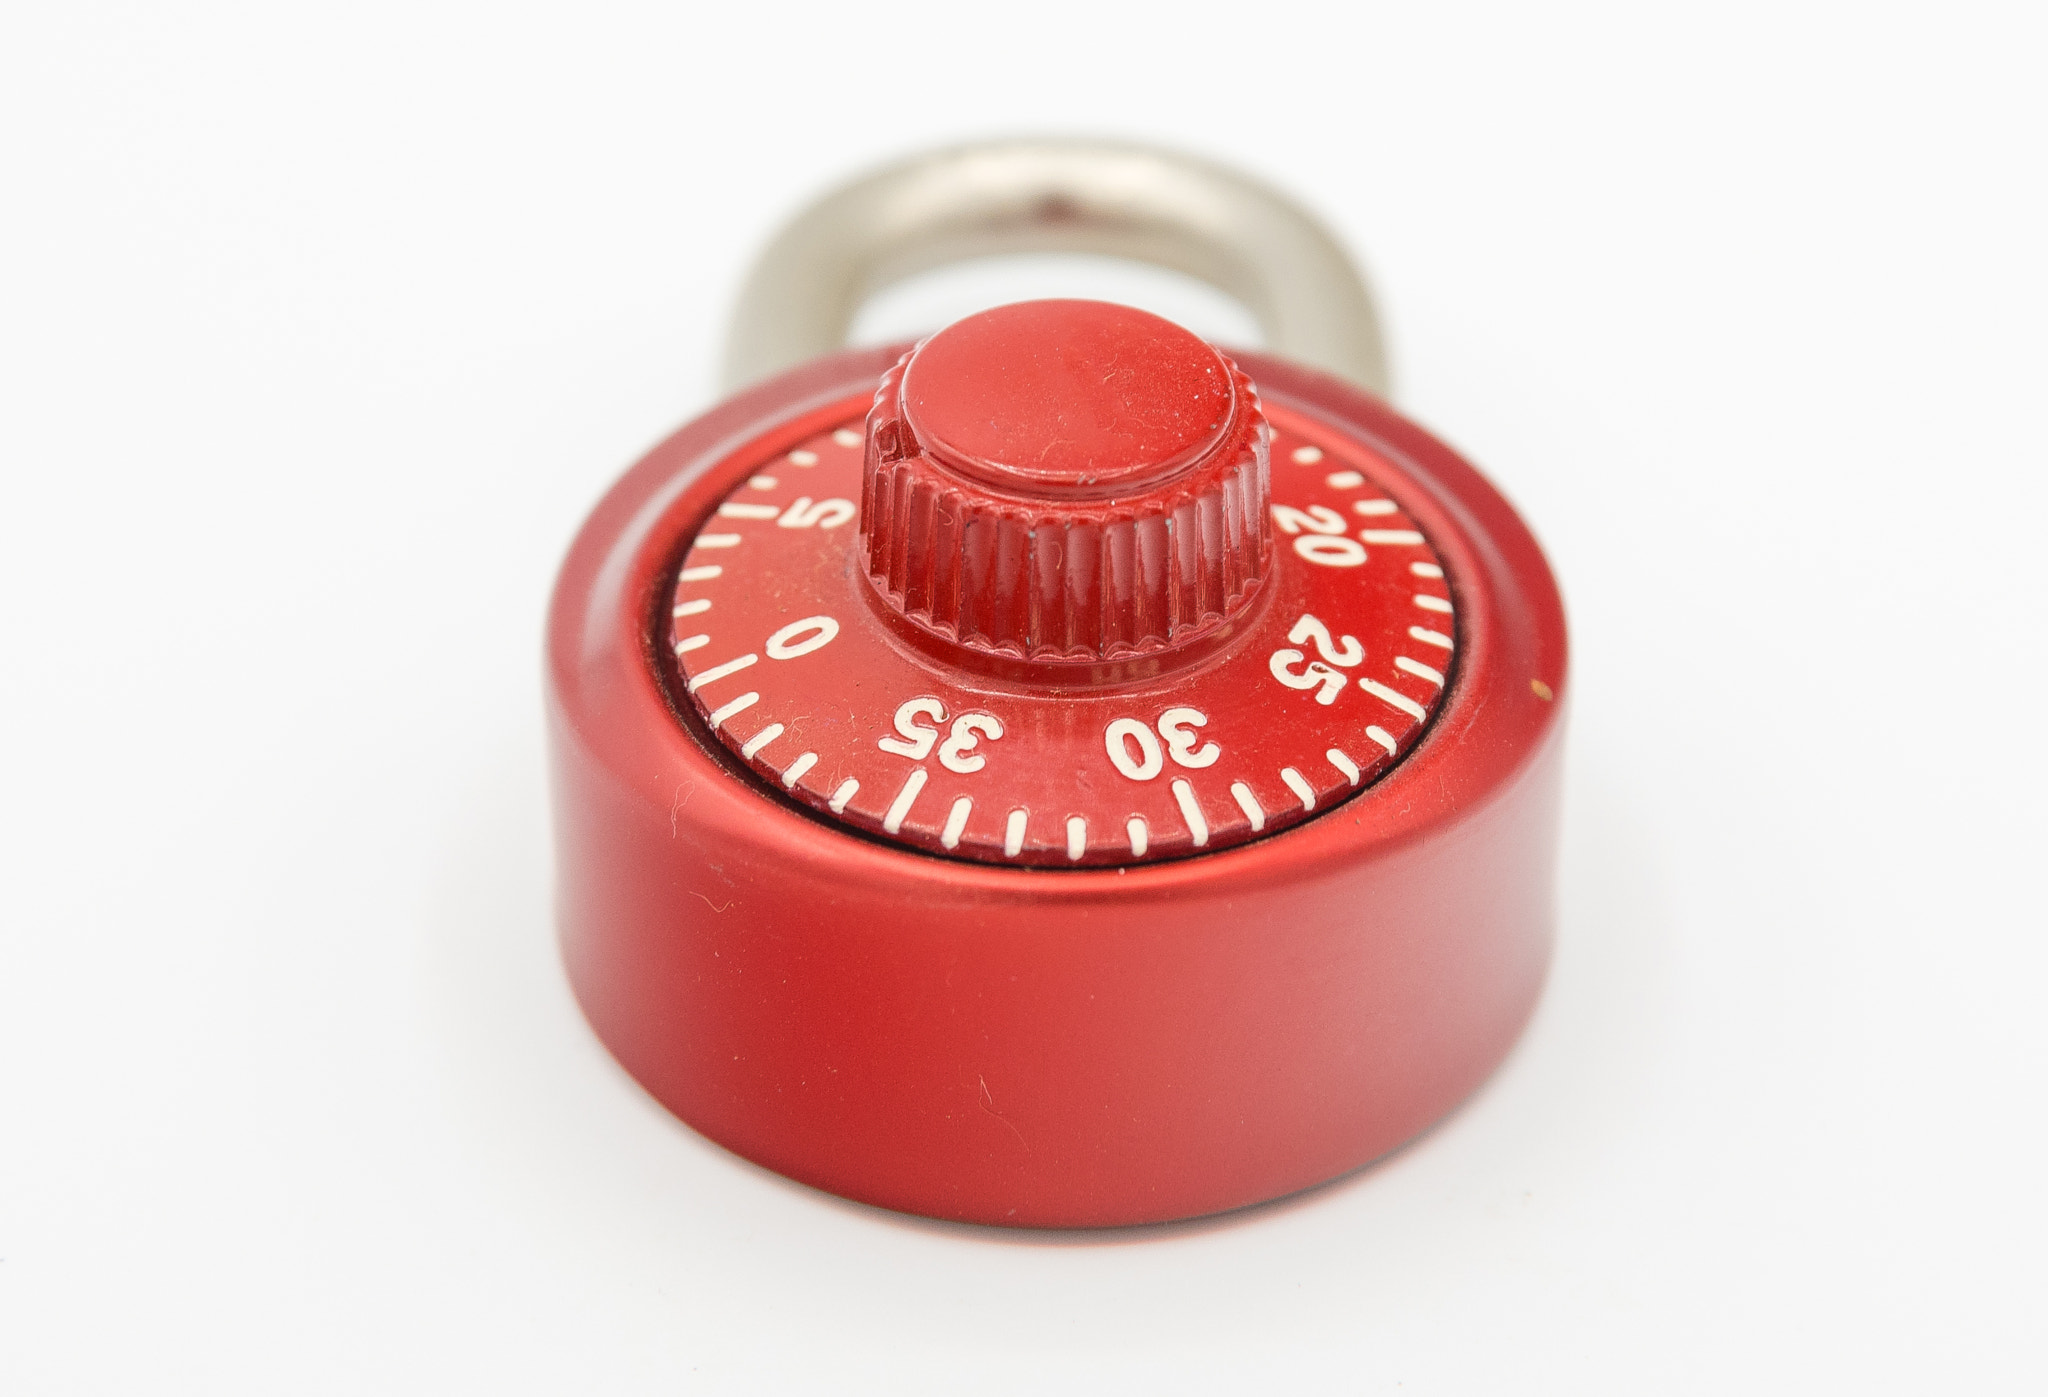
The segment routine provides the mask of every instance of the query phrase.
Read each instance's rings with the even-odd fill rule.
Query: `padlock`
[[[1533,1009],[1550,955],[1567,641],[1558,589],[1532,533],[1481,474],[1385,403],[1378,332],[1363,284],[1342,251],[1305,213],[1266,187],[1188,157],[1115,144],[1024,140],[926,155],[847,186],[802,213],[765,251],[738,305],[727,363],[740,391],[660,444],[605,495],[573,542],[551,602],[547,669],[562,945],[574,991],[600,1039],[651,1095],[705,1136],[781,1174],[858,1201],[940,1218],[1039,1228],[1144,1224],[1237,1209],[1343,1176],[1410,1139],[1469,1095],[1503,1059]],[[1099,301],[1027,301],[968,316],[913,345],[843,348],[854,311],[878,285],[958,256],[1053,248],[1135,257],[1212,281],[1258,315],[1272,348],[1221,350],[1156,315]]]

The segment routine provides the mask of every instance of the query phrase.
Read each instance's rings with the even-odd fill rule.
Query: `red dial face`
[[[770,787],[829,821],[938,856],[1042,867],[1123,865],[1204,853],[1259,838],[1326,812],[1388,771],[1419,739],[1450,681],[1457,630],[1439,555],[1383,482],[1400,476],[1365,447],[1306,417],[1270,407],[1270,558],[1242,607],[1193,646],[1055,667],[995,661],[908,626],[868,573],[861,537],[867,402],[849,403],[843,423],[783,452],[731,461],[739,481],[693,538],[676,573],[666,645],[677,661],[677,686],[720,739]]]

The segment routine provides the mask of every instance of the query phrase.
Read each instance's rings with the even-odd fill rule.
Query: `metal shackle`
[[[772,238],[749,272],[727,335],[722,384],[730,392],[843,346],[860,305],[885,287],[938,266],[978,257],[1045,252],[1104,254],[1164,267],[1208,283],[1243,304],[1259,322],[1271,351],[1386,396],[1387,366],[1377,315],[1361,274],[1341,245],[1313,216],[1280,192],[1235,172],[1180,153],[1120,142],[1035,138],[973,144],[914,156],[847,183],[804,208]]]

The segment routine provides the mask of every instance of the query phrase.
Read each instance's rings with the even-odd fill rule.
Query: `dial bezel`
[[[1362,441],[1283,406],[1275,410],[1275,560],[1266,586],[1223,643],[1075,672],[1020,665],[999,671],[973,652],[947,655],[878,606],[859,571],[858,500],[865,396],[791,447],[782,433],[738,447],[711,472],[727,488],[685,544],[667,618],[657,612],[655,649],[670,652],[661,672],[673,706],[690,710],[768,793],[833,826],[943,858],[1046,869],[1122,866],[1215,854],[1330,815],[1392,772],[1423,737],[1456,684],[1454,608],[1441,560],[1406,510],[1396,467]]]

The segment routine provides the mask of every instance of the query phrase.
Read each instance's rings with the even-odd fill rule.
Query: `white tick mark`
[[[750,653],[706,670],[692,677],[688,685],[688,690],[693,693],[702,686],[745,669],[757,662],[758,655]]]
[[[1443,572],[1441,567],[1435,564],[1426,562],[1412,562],[1410,566],[1410,572],[1415,576],[1434,579],[1439,579],[1443,577]]]
[[[1427,717],[1426,711],[1413,700],[1395,690],[1367,678],[1360,677],[1356,681],[1361,688],[1393,707],[1408,714],[1420,722]]]
[[[1364,516],[1383,516],[1398,513],[1398,505],[1391,499],[1380,498],[1353,502],[1352,509],[1358,514]]]
[[[973,805],[972,797],[961,796],[953,803],[941,835],[941,845],[950,851],[958,846]]]
[[[710,640],[709,636],[705,634],[699,634],[679,639],[675,643],[673,649],[678,656],[691,652],[708,644]]]
[[[858,780],[849,778],[837,788],[828,803],[828,808],[835,814],[843,813],[850,801],[860,788]]]
[[[749,486],[755,490],[768,491],[778,488],[779,482],[775,477],[764,475],[755,475],[749,478]]]
[[[781,779],[786,789],[791,788],[817,763],[818,757],[815,752],[807,751],[798,756],[784,772]]]
[[[787,459],[794,465],[808,468],[816,465],[818,458],[816,454],[808,450],[799,449],[789,452]]]
[[[742,756],[749,759],[753,758],[758,752],[785,732],[785,727],[779,723],[771,723],[744,744],[741,750]]]
[[[1340,471],[1326,477],[1326,485],[1333,489],[1344,490],[1357,488],[1365,483],[1365,476],[1354,471]]]
[[[709,726],[715,730],[726,720],[756,703],[760,697],[758,693],[750,691],[733,700],[711,714],[708,720]]]
[[[1423,643],[1446,649],[1452,649],[1454,643],[1451,637],[1437,631],[1419,626],[1411,626],[1408,631],[1409,637]]]
[[[1326,751],[1326,759],[1342,774],[1353,787],[1359,784],[1361,772],[1357,764],[1344,751],[1334,747]]]
[[[1413,597],[1414,604],[1423,609],[1444,614],[1450,614],[1454,608],[1448,600],[1425,594],[1418,594]]]
[[[1149,831],[1147,823],[1142,817],[1132,816],[1127,820],[1126,829],[1132,855],[1141,858],[1146,855],[1149,845]]]
[[[1437,670],[1405,656],[1397,656],[1394,662],[1396,667],[1402,671],[1430,682],[1440,688],[1444,681],[1443,675]]]
[[[709,599],[696,599],[674,605],[672,615],[677,618],[700,614],[710,609],[712,604]]]
[[[1230,788],[1231,794],[1250,822],[1254,833],[1262,831],[1265,823],[1263,810],[1248,785],[1242,782],[1234,782]]]
[[[723,518],[752,519],[766,519],[776,517],[780,511],[778,507],[773,505],[727,502],[720,505],[718,515]]]
[[[1424,543],[1423,535],[1419,532],[1411,530],[1385,529],[1364,529],[1359,532],[1359,538],[1369,544],[1392,546],[1418,545]]]
[[[859,432],[848,428],[839,428],[833,434],[833,439],[835,443],[844,448],[856,448],[862,445],[863,438]]]
[[[704,581],[714,579],[721,575],[723,569],[718,565],[701,565],[684,568],[679,574],[678,580],[682,582]]]
[[[1006,824],[1004,851],[1006,857],[1015,858],[1021,852],[1028,822],[1028,808],[1018,807],[1009,813]]]
[[[1314,794],[1313,789],[1297,770],[1291,767],[1283,767],[1279,773],[1283,781],[1299,800],[1304,811],[1312,811],[1314,807]]]
[[[1189,782],[1184,779],[1176,779],[1172,784],[1172,790],[1196,847],[1205,846],[1208,840],[1209,832],[1205,817],[1195,797]]]
[[[1384,748],[1389,756],[1397,755],[1397,744],[1394,738],[1383,729],[1375,725],[1366,727],[1366,735]]]
[[[742,536],[737,534],[703,534],[696,539],[695,546],[700,548],[721,549],[736,547],[742,542]]]
[[[883,828],[890,836],[899,833],[903,822],[918,795],[928,780],[928,773],[920,766],[912,770],[884,817]]]
[[[1324,454],[1321,449],[1314,446],[1303,446],[1294,450],[1291,457],[1297,464],[1311,465],[1321,460]]]
[[[1071,861],[1078,861],[1085,853],[1087,841],[1087,824],[1085,818],[1078,816],[1071,816],[1066,820],[1067,854]]]

